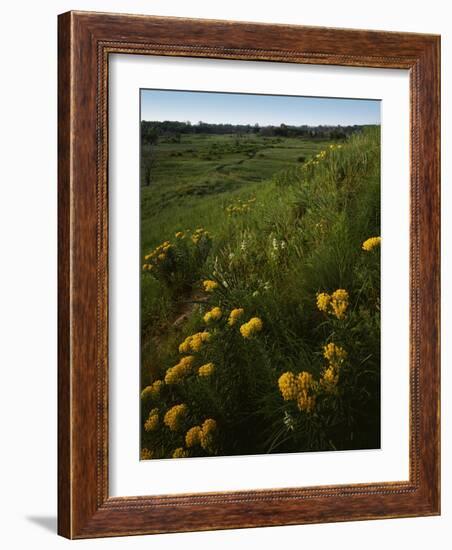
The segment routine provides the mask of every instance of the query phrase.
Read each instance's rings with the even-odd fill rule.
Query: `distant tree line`
[[[235,134],[238,136],[243,136],[251,134],[257,134],[268,137],[295,137],[315,139],[332,139],[336,140],[345,139],[352,134],[360,131],[365,127],[361,125],[342,126],[340,125],[334,126],[324,125],[312,126],[304,125],[298,126],[282,124],[278,126],[271,125],[261,126],[258,124],[253,125],[227,124],[220,124],[206,123],[201,121],[197,124],[191,124],[190,122],[170,121],[141,121],[141,136],[143,144],[155,145],[161,137],[171,138],[174,141],[179,141],[182,134],[214,134],[218,135],[227,134]]]

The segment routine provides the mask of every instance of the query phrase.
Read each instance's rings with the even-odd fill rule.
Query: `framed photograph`
[[[440,514],[439,232],[440,184],[439,141],[440,37],[429,35],[69,11],[59,17],[59,390],[59,534],[76,538],[434,515]]]

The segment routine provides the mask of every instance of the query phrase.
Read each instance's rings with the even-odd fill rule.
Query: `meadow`
[[[141,459],[379,448],[380,438],[380,127],[367,127],[342,141],[244,134],[164,136],[154,145],[142,145],[141,217]]]

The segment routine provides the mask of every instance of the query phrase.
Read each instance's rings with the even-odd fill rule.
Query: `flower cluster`
[[[203,237],[209,239],[210,237],[209,233],[203,228],[201,227],[196,229],[193,233],[191,237],[192,242],[196,245],[198,244],[198,243]]]
[[[206,419],[202,426],[200,437],[200,444],[204,450],[211,450],[213,446],[214,442],[215,435],[217,430],[217,422],[213,419]]]
[[[346,351],[341,347],[331,342],[325,346],[323,355],[328,362],[328,365],[325,369],[322,376],[321,383],[327,391],[332,391],[337,384],[339,379],[339,372],[342,365],[347,356]]]
[[[230,215],[243,214],[249,212],[251,206],[257,198],[253,197],[245,201],[240,200],[242,199],[238,199],[237,202],[226,207],[226,212]]]
[[[185,419],[188,412],[188,407],[184,404],[179,404],[174,406],[165,413],[164,420],[164,424],[172,431],[176,431],[180,428],[182,424]]]
[[[342,347],[338,346],[332,342],[325,345],[323,349],[324,353],[323,354],[329,363],[335,365],[339,366],[343,363],[347,356],[347,353]]]
[[[181,381],[189,375],[192,371],[195,358],[190,355],[181,358],[179,362],[174,366],[169,368],[166,372],[165,379],[165,384],[173,384],[177,383]]]
[[[179,351],[180,353],[199,352],[202,346],[205,342],[209,341],[211,334],[207,331],[202,331],[204,332],[199,332],[187,337],[179,346]]]
[[[215,368],[214,363],[210,362],[199,367],[198,372],[198,376],[203,377],[207,377],[211,376],[214,372]]]
[[[228,320],[228,324],[231,326],[235,325],[238,320],[242,317],[244,313],[244,309],[242,308],[234,308],[230,313]]]
[[[208,451],[212,451],[215,440],[215,437],[217,429],[217,422],[213,419],[210,418],[205,420],[202,426],[195,426],[189,429],[186,434],[185,439],[186,447],[191,448],[200,445],[204,450]]]
[[[206,292],[212,292],[217,289],[219,285],[218,284],[216,281],[210,280],[204,280],[202,284],[203,284],[203,287]]]
[[[369,252],[370,251],[381,244],[381,237],[377,236],[378,237],[373,237],[369,238],[362,243],[362,249]]]
[[[327,293],[318,293],[317,296],[317,306],[319,310],[324,312],[328,312],[329,307],[331,300],[331,296]]]
[[[153,452],[146,448],[142,448],[140,454],[140,459],[143,460],[148,460],[153,458]]]
[[[141,397],[142,399],[146,399],[148,397],[157,397],[160,393],[160,392],[164,385],[164,382],[161,380],[157,380],[150,385],[144,388],[141,393]]]
[[[168,241],[166,241],[156,247],[153,251],[145,256],[144,259],[146,263],[143,264],[143,271],[151,271],[158,265],[166,260],[168,251],[172,248],[172,244]]]
[[[317,306],[319,310],[328,313],[332,314],[339,319],[343,319],[349,304],[349,296],[347,291],[343,289],[338,289],[330,295],[324,292],[317,294]]]
[[[299,410],[309,413],[313,411],[316,402],[315,389],[315,383],[311,374],[305,371],[296,375],[291,372],[286,372],[280,376],[278,383],[279,389],[284,400],[287,401],[296,401]]]
[[[257,317],[253,317],[246,323],[242,324],[240,328],[240,332],[243,337],[248,339],[251,338],[261,331],[263,327],[263,323],[261,319]]]
[[[298,393],[298,386],[297,377],[291,372],[286,372],[281,375],[278,381],[278,385],[282,396],[285,401],[296,400]]]
[[[146,432],[154,431],[158,428],[159,422],[159,417],[158,410],[159,409],[155,408],[150,411],[150,412],[148,417],[144,425],[144,428]]]
[[[185,458],[189,456],[189,454],[187,450],[181,447],[175,449],[172,455],[172,458]]]
[[[213,307],[212,309],[205,314],[203,318],[205,323],[209,323],[213,321],[219,320],[222,316],[222,312],[220,308],[218,307]]]
[[[200,442],[201,427],[199,426],[194,426],[187,431],[185,438],[186,447],[191,448],[199,444]]]

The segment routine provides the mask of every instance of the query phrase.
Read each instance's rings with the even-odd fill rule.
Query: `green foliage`
[[[182,356],[193,355],[193,363],[176,384],[165,384],[157,396],[142,398],[143,426],[151,410],[159,408],[158,428],[142,432],[142,447],[151,451],[154,458],[171,457],[176,448],[186,448],[185,432],[211,418],[217,422],[209,445],[199,443],[188,449],[189,456],[226,455],[373,448],[380,446],[380,266],[379,247],[364,251],[361,244],[370,237],[380,236],[380,128],[369,128],[339,144],[280,137],[277,143],[261,136],[182,136],[180,144],[158,144],[156,184],[142,189],[142,228],[143,258],[161,241],[167,248],[164,259],[156,260],[151,270],[145,269],[142,276],[142,388],[165,378],[168,368],[178,365]],[[305,397],[299,388],[298,399],[284,399],[277,382],[286,371],[310,380]],[[165,413],[176,404],[185,403],[189,411],[179,431],[171,431],[163,421]],[[329,302],[337,289],[345,289],[347,297],[343,314],[329,306],[322,310],[317,303],[318,293],[327,293]],[[210,338],[193,350],[178,350],[188,336],[208,331]],[[324,348],[331,343],[345,351],[344,359],[327,359]],[[198,367],[212,362],[214,368],[211,376],[199,376]],[[248,332],[240,327],[255,317],[263,321]],[[214,307],[220,308],[221,316],[215,319],[204,315]],[[244,311],[233,323],[229,315],[237,307]],[[167,157],[176,147],[185,151],[181,157]],[[215,282],[210,292],[204,291],[203,280]],[[174,236],[181,230],[185,238]]]

